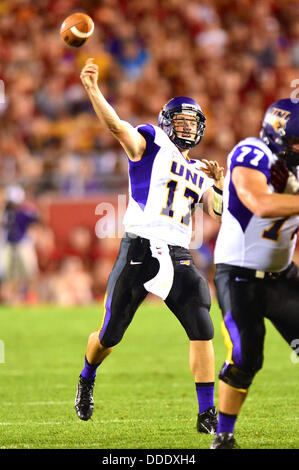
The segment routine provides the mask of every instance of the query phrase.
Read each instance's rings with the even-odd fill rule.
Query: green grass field
[[[89,333],[98,326],[101,319],[101,306],[70,308],[50,306],[20,307],[16,308],[0,307],[0,339],[4,342],[5,352],[4,363],[0,363],[0,449],[208,449],[213,437],[197,434],[195,429],[197,410],[195,388],[188,364],[188,340],[180,324],[163,303],[144,303],[137,313],[123,340],[107,359],[98,372],[94,395],[95,408],[92,420],[84,423],[78,419],[74,410],[74,399],[78,376],[83,366],[86,343]],[[298,423],[298,378],[299,364],[291,361],[291,351],[271,325],[267,322],[267,331],[264,368],[256,377],[237,424],[236,431],[239,444],[243,449],[295,449],[299,448]],[[220,312],[214,304],[212,315],[215,327],[215,348],[217,373],[225,357],[225,352],[220,331]],[[216,390],[216,405],[219,394]]]

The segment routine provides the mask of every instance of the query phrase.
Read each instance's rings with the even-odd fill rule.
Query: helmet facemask
[[[284,143],[283,150],[277,155],[284,160],[289,170],[294,171],[299,164],[299,137],[291,137],[287,138],[283,138],[283,145]]]
[[[183,150],[189,149],[199,144],[204,133],[206,118],[199,108],[191,104],[183,104],[169,110],[162,110],[159,117],[159,124],[176,146]]]
[[[297,170],[296,168],[299,164],[299,137],[276,137],[270,134],[266,135],[263,129],[260,134],[261,139],[265,142],[268,147],[282,160],[283,160],[288,169],[296,175],[297,175]]]

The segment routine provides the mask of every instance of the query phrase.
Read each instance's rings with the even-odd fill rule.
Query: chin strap
[[[217,188],[214,184],[212,188],[213,190],[212,205],[214,213],[219,216],[223,215],[222,214],[223,208],[223,191],[218,188]]]

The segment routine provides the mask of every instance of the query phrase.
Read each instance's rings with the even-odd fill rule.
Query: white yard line
[[[16,402],[2,402],[3,406],[9,406],[16,405],[21,406],[25,405],[30,406],[35,406],[54,405],[65,405],[74,404],[74,401],[46,401],[26,402],[20,402],[14,401]]]
[[[70,421],[66,422],[66,421],[62,422],[48,421],[34,422],[36,421],[25,421],[23,422],[0,422],[0,426],[18,426],[39,425],[64,425],[67,423],[69,426],[70,422]],[[146,422],[153,421],[150,419],[113,419],[109,420],[91,420],[92,425],[93,424],[110,423],[123,423]],[[176,421],[180,420],[177,418],[172,421],[178,420]],[[79,420],[75,422],[79,423]]]
[[[70,424],[70,421],[66,422],[66,421],[61,422],[49,421],[33,422],[35,421],[28,421],[24,422],[0,422],[0,426],[19,426],[38,425],[36,426],[44,425],[48,426],[49,425],[57,425],[62,426],[60,425]],[[126,423],[145,422],[147,423],[155,420],[147,419],[122,419],[100,420],[92,420],[91,423],[97,425],[95,424],[110,423]],[[291,420],[298,420],[299,417],[287,417],[283,419],[286,421]],[[185,419],[173,418],[173,421],[190,421],[189,419]],[[268,418],[262,417],[256,417],[255,420],[264,420]],[[79,424],[79,419],[78,422]]]

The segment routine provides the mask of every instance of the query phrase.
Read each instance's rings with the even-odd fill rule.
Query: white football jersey
[[[247,138],[236,145],[228,156],[223,196],[223,208],[222,221],[214,252],[214,263],[224,263],[263,271],[276,272],[281,271],[287,267],[292,259],[296,243],[299,220],[298,216],[274,218],[261,218],[255,215],[246,207],[242,203],[238,197],[236,190],[231,178],[232,170],[237,166],[242,166],[260,171],[266,176],[271,191],[275,192],[270,183],[270,170],[277,157],[259,138]]]
[[[148,124],[143,124],[136,127],[146,140],[147,144],[145,154],[140,161],[134,162],[129,160],[129,202],[123,221],[126,232],[130,232],[148,239],[154,239],[163,241],[170,245],[175,245],[188,248],[191,240],[192,228],[192,220],[191,211],[199,202],[204,192],[213,185],[214,180],[208,177],[200,169],[206,165],[198,160],[192,160],[185,158],[178,148],[174,145],[167,135],[161,128]]]

